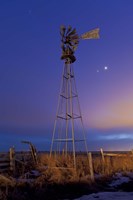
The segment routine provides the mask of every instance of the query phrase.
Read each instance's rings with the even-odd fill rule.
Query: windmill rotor
[[[71,26],[68,26],[67,30],[65,26],[61,26],[60,30],[61,38],[61,42],[62,54],[61,59],[66,59],[64,60],[68,59],[72,62],[74,62],[76,59],[74,55],[74,53],[78,45],[79,41],[79,37],[77,33],[76,34],[76,29],[74,28],[73,30]]]
[[[60,28],[61,42],[62,54],[61,59],[64,60],[68,60],[72,63],[76,61],[76,57],[74,55],[75,50],[76,50],[79,43],[79,40],[84,39],[95,39],[99,38],[99,28],[94,29],[85,33],[80,36],[77,34],[76,29],[71,27],[72,26],[68,26],[68,28],[66,28],[63,24]]]

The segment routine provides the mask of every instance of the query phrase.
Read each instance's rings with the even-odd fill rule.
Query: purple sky
[[[0,151],[9,147],[15,144],[19,149],[19,141],[26,139],[30,140],[40,149],[49,149],[56,112],[57,103],[63,67],[63,63],[60,59],[61,54],[59,29],[62,24],[76,28],[79,35],[97,27],[100,27],[100,39],[96,40],[89,40],[81,41],[76,52],[76,56],[77,60],[74,64],[75,76],[84,123],[87,135],[87,139],[89,150],[97,150],[102,147],[106,150],[129,150],[133,148],[133,50],[133,0],[69,0],[65,1],[61,0],[5,0],[0,2],[0,142]],[[104,70],[105,66],[107,66],[108,70]]]

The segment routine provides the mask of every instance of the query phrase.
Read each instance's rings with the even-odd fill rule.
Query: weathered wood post
[[[14,172],[15,172],[15,151],[14,147],[13,147],[9,149],[9,153],[10,163],[10,170]]]
[[[32,157],[35,164],[38,164],[37,151],[34,145],[30,142],[29,144],[30,146]]]
[[[90,151],[88,154],[89,159],[89,163],[90,173],[91,181],[95,182],[94,181],[94,172],[92,160],[92,155]]]
[[[105,159],[102,147],[100,150],[102,159],[102,173],[105,173]]]
[[[28,144],[30,148],[31,151],[31,155],[34,162],[34,164],[38,164],[37,151],[35,147],[31,142],[27,141],[22,141],[22,143]]]

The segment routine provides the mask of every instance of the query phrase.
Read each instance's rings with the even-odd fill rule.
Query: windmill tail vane
[[[97,28],[96,29],[89,31],[85,33],[80,36],[82,40],[83,39],[97,39],[101,36],[99,36],[99,30],[101,29]]]

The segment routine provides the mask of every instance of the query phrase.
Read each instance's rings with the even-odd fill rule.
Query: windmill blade
[[[61,30],[65,31],[66,29],[64,25],[62,25],[60,26],[60,30]]]
[[[75,28],[67,35],[70,36],[76,34],[76,29]]]
[[[61,48],[64,52],[65,50],[65,48],[63,44],[61,44]]]
[[[69,24],[68,29],[66,33],[66,36],[72,29],[72,28]]]
[[[64,25],[61,25],[60,28],[60,32],[61,36],[64,36],[65,32],[66,29]]]
[[[99,30],[101,29],[97,28],[95,29],[85,33],[80,36],[81,39],[98,39],[99,37]]]
[[[69,39],[74,40],[79,40],[80,39],[78,35],[76,34],[69,37],[71,38]]]
[[[79,38],[77,39],[73,39],[71,42],[74,44],[78,44],[79,42]]]
[[[74,52],[76,50],[78,45],[72,47]]]

